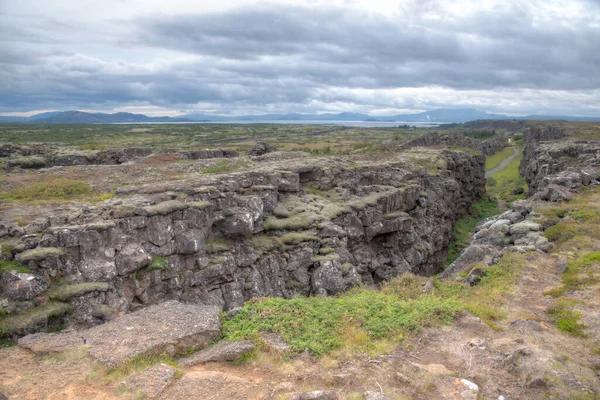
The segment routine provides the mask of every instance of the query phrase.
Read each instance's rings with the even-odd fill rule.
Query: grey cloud
[[[436,11],[436,0],[406,9],[394,17],[339,7],[320,8],[271,4],[240,8],[217,13],[190,15],[156,15],[131,20],[106,22],[106,34],[90,30],[78,35],[84,23],[45,19],[26,25],[7,16],[0,18],[0,39],[0,111],[40,108],[71,108],[112,107],[121,104],[147,103],[172,108],[185,108],[200,102],[213,104],[221,110],[290,107],[287,111],[323,111],[309,108],[311,104],[347,102],[365,110],[388,105],[392,102],[399,107],[444,105],[432,99],[426,104],[411,100],[356,94],[340,94],[335,88],[362,89],[369,91],[422,87],[440,87],[455,90],[457,95],[485,91],[491,95],[499,89],[572,91],[584,94],[600,87],[600,53],[597,49],[600,38],[600,28],[593,16],[583,15],[574,21],[540,20],[531,7],[519,6],[526,3],[510,2],[493,13],[475,13],[469,16],[445,16],[435,21],[422,16]],[[110,53],[118,48],[146,49],[146,56],[139,59],[116,60]],[[600,12],[599,3],[583,0],[591,13]],[[91,38],[102,51],[85,46]],[[548,108],[560,109],[559,101],[555,99]],[[114,26],[127,27],[120,31],[112,30]],[[563,103],[572,110],[573,103]]]

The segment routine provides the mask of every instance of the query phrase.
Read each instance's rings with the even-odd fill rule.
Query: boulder
[[[320,390],[318,391],[296,392],[290,396],[290,400],[337,400],[338,397],[335,391],[324,391]]]
[[[137,391],[143,394],[147,398],[154,398],[161,394],[171,383],[175,379],[178,369],[166,364],[161,363],[153,366],[146,370],[133,375],[122,382],[121,384],[130,390]]]
[[[118,252],[115,258],[116,269],[119,275],[124,276],[136,271],[141,268],[150,264],[152,260],[151,256],[138,244],[134,243],[131,243]]]
[[[203,348],[220,336],[219,307],[184,304],[173,300],[142,309],[136,312],[122,316],[111,321],[82,332],[82,336],[89,347],[89,353],[94,358],[111,368],[140,355],[151,353],[157,354],[164,353],[172,355],[191,349]]]
[[[254,351],[254,344],[250,341],[246,340],[230,343],[232,342],[223,341],[195,353],[188,357],[178,360],[178,364],[183,367],[192,366],[201,363],[210,362],[231,361],[235,361],[244,355]]]
[[[314,271],[311,281],[311,293],[324,296],[335,294],[345,289],[345,285],[343,276],[342,267],[339,261],[334,260],[332,261],[327,261]]]
[[[24,301],[31,300],[44,292],[48,289],[49,285],[48,281],[43,277],[38,275],[27,273],[20,273],[14,270],[11,270],[3,273],[0,277],[0,291],[7,299],[18,301]]]
[[[246,154],[252,156],[260,156],[269,153],[277,151],[277,148],[265,142],[258,142],[258,143],[248,150],[247,150]]]

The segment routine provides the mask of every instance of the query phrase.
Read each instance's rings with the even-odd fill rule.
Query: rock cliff
[[[520,174],[525,177],[529,186],[528,196],[539,200],[552,201],[562,201],[571,199],[571,191],[582,186],[587,186],[599,182],[600,176],[597,168],[600,164],[600,142],[596,140],[580,140],[567,136],[566,130],[550,126],[542,129],[532,127],[526,134],[526,144],[524,148],[522,161],[519,170]]]
[[[45,328],[48,320],[33,318],[41,312],[69,316],[70,322],[92,326],[117,314],[170,300],[176,300],[233,309],[252,297],[268,296],[331,295],[360,283],[373,284],[405,272],[429,275],[439,272],[445,258],[453,227],[459,216],[485,193],[484,157],[460,151],[413,149],[405,152],[381,155],[331,158],[307,158],[285,153],[270,153],[256,158],[256,167],[241,172],[218,175],[200,175],[184,180],[121,188],[117,196],[96,209],[73,216],[51,216],[43,224],[19,230],[8,227],[4,230],[20,240],[9,256],[29,269],[29,273],[5,273],[1,296],[6,298],[4,308],[15,315],[7,332],[14,334]]]

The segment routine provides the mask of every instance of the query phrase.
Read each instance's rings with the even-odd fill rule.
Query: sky
[[[600,0],[445,0],[361,0],[249,1],[245,0],[0,0],[0,115],[30,115],[48,110],[119,111],[171,116],[192,113],[228,115],[287,113],[359,112],[374,115],[391,115],[445,108],[471,108],[512,115],[534,114],[600,116]]]

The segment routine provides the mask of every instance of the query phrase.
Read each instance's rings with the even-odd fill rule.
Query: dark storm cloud
[[[182,107],[199,103],[221,104],[221,108],[260,107],[276,104],[306,105],[312,102],[350,102],[367,107],[383,107],[390,99],[332,90],[338,88],[365,90],[391,90],[400,88],[439,87],[457,91],[540,90],[584,92],[600,89],[600,44],[599,1],[585,0],[586,13],[573,20],[564,20],[551,13],[545,15],[518,2],[509,2],[493,11],[471,13],[464,16],[436,14],[437,2],[432,1],[406,9],[398,15],[390,16],[342,7],[312,7],[269,4],[204,14],[154,15],[110,24],[126,27],[128,32],[94,37],[95,48],[77,45],[77,32],[83,24],[43,19],[24,24],[0,17],[0,111],[42,108],[65,108],[112,107],[140,102],[166,107]],[[401,105],[412,105],[417,102],[406,99]],[[128,49],[133,51],[124,58],[119,58]],[[143,54],[135,53],[135,49],[144,49]]]

